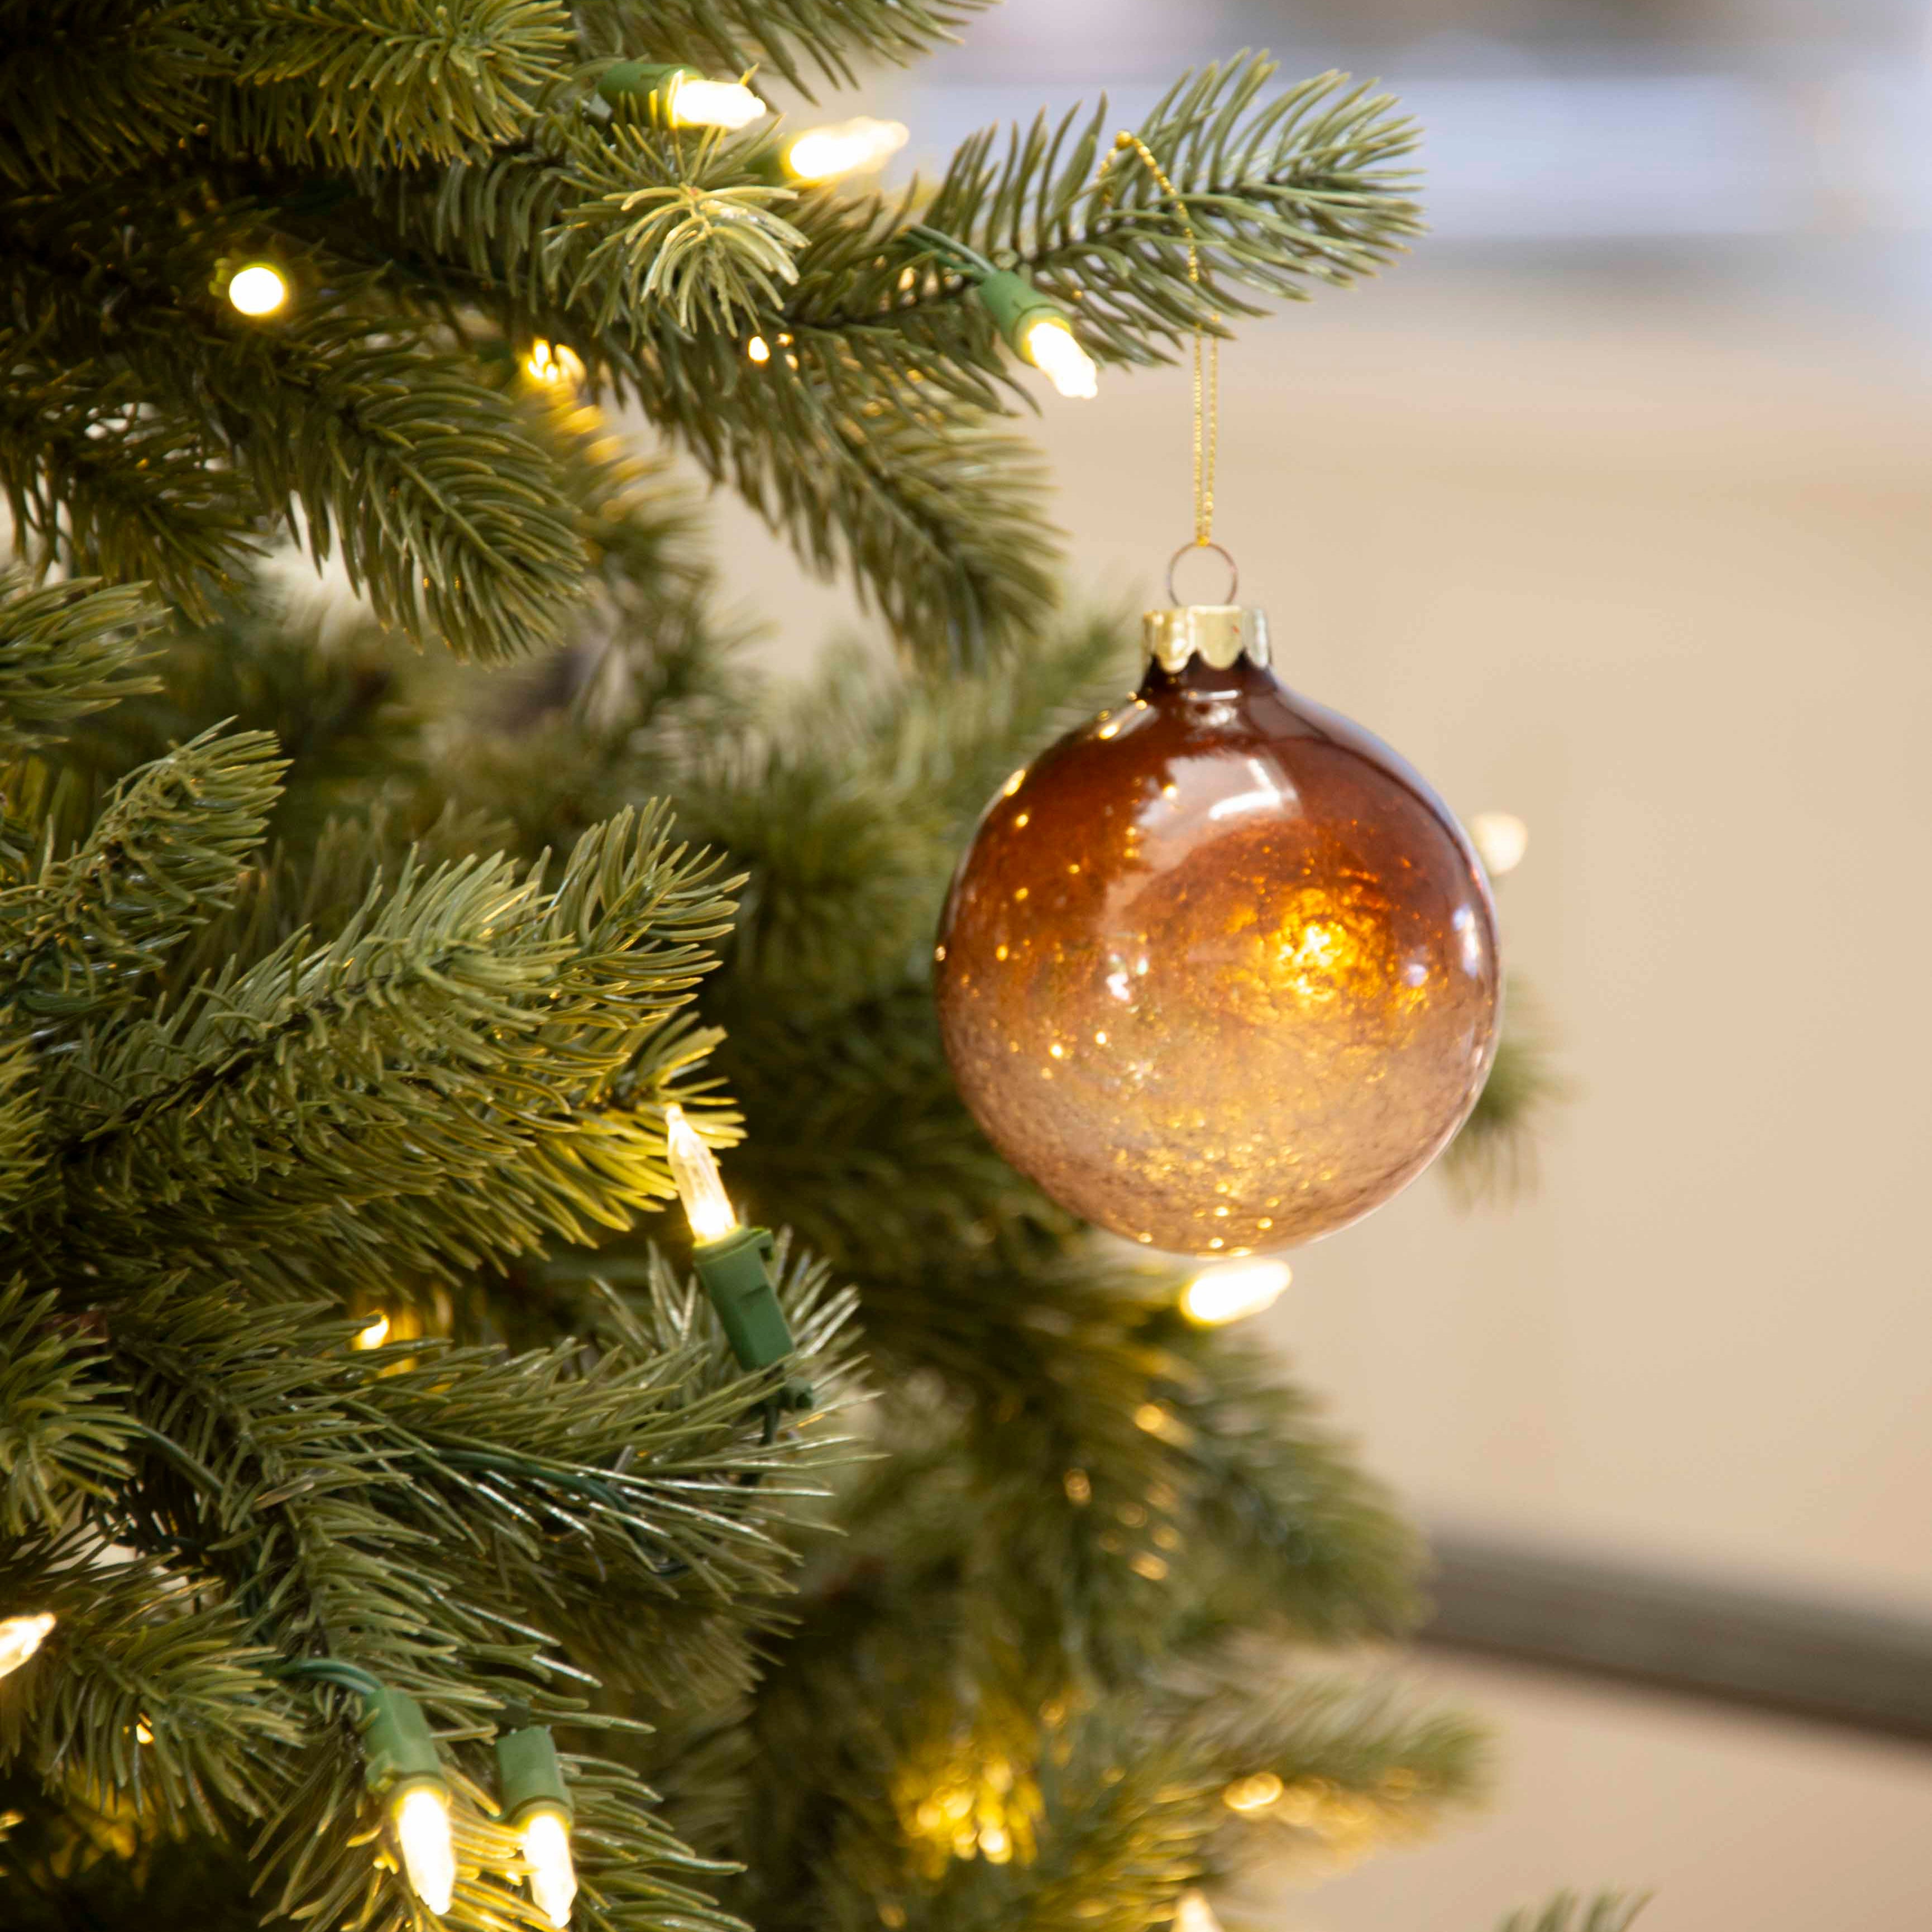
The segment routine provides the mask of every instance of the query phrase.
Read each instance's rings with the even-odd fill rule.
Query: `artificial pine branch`
[[[542,272],[544,293],[592,314],[598,331],[658,308],[682,334],[733,331],[778,307],[797,273],[794,257],[807,238],[779,212],[797,197],[791,188],[746,178],[750,155],[764,143],[760,135],[731,142],[665,135],[620,116],[602,138],[578,138],[569,153],[570,202],[543,241]]]
[[[1444,1171],[1464,1201],[1508,1200],[1522,1190],[1534,1172],[1537,1138],[1555,1106],[1570,1093],[1570,1084],[1559,1070],[1546,1022],[1529,989],[1514,980],[1509,986],[1495,1061],[1474,1108],[1444,1155]]]
[[[206,100],[202,91],[214,51],[193,25],[194,8],[155,5],[152,0],[5,0],[0,5],[0,28],[9,56],[0,67],[0,177],[23,187],[92,177],[151,164],[194,134]]]
[[[190,1811],[203,1830],[253,1816],[276,1910],[332,1922],[364,1894],[401,1914],[403,1896],[370,1867],[353,1827],[368,1803],[331,1702],[294,1696],[273,1679],[274,1652],[350,1656],[416,1695],[441,1718],[455,1750],[462,1848],[481,1869],[463,1886],[454,1924],[526,1923],[519,1897],[500,1875],[516,1866],[515,1844],[492,1820],[461,1740],[487,1736],[503,1696],[594,1731],[604,1721],[582,1706],[582,1680],[531,1624],[567,1630],[624,1588],[682,1604],[688,1646],[707,1603],[737,1628],[736,1648],[770,1616],[793,1558],[771,1529],[817,1487],[805,1472],[841,1453],[836,1438],[820,1438],[802,1460],[759,1426],[760,1379],[747,1379],[695,1330],[689,1290],[664,1280],[651,1303],[612,1310],[611,1339],[586,1367],[574,1346],[535,1358],[416,1344],[422,1361],[398,1368],[400,1352],[344,1353],[350,1326],[322,1310],[244,1304],[235,1292],[178,1280],[110,1306],[104,1326],[138,1428],[139,1508],[116,1534],[182,1566],[177,1615],[155,1620],[154,1558],[76,1567],[76,1552],[19,1545],[0,1591],[10,1600],[24,1583],[73,1633],[32,1666],[0,1728],[0,1761],[23,1753],[48,1771],[68,1759],[142,1803],[160,1828]],[[614,1928],[722,1922],[679,1876],[711,1870],[674,1841],[622,1767],[570,1759],[590,1896],[583,1922]],[[843,1330],[850,1310],[810,1268],[788,1273],[786,1292],[808,1373],[834,1401],[851,1376]]]
[[[285,768],[274,740],[263,734],[224,733],[218,728],[135,772],[116,788],[78,849],[63,856],[49,849],[32,875],[0,892],[0,968],[22,1012],[74,1024],[133,996],[155,958],[222,908],[232,896],[242,866],[259,842]]]
[[[447,161],[481,147],[514,139],[527,121],[531,92],[555,78],[568,55],[572,22],[560,0],[311,0],[273,4],[272,0],[225,0],[204,13],[204,31],[220,45],[219,100],[232,106],[216,138],[240,154],[268,150],[302,163],[352,169]]]
[[[5,212],[15,247],[4,268],[17,302],[44,319],[33,338],[0,333],[0,364],[10,370],[0,419],[0,470],[17,524],[61,562],[113,576],[147,575],[193,616],[205,618],[257,546],[261,520],[303,514],[304,535],[318,562],[338,553],[381,619],[484,658],[514,656],[555,640],[584,561],[555,469],[520,408],[467,362],[398,323],[365,274],[326,294],[310,284],[289,316],[249,324],[230,310],[212,278],[260,232],[260,212],[244,192],[210,208],[213,184],[202,178],[189,223],[166,222],[167,206],[144,183],[142,224],[128,224],[116,183],[60,196],[20,196]],[[322,260],[290,272],[319,281],[337,271]]]
[[[1632,1898],[1624,1894],[1605,1892],[1586,1901],[1569,1893],[1560,1894],[1539,1910],[1531,1907],[1511,1915],[1499,1928],[1499,1932],[1625,1932],[1648,1902],[1646,1897]]]
[[[230,583],[258,550],[248,526],[252,505],[242,478],[216,463],[219,452],[196,424],[151,394],[124,368],[57,358],[20,330],[0,326],[0,484],[17,534],[38,548],[38,560],[109,578],[146,580],[190,611],[206,609],[208,585]]]
[[[1106,108],[1012,136],[1003,162],[994,161],[995,132],[988,130],[963,147],[922,219],[987,254],[1024,264],[1040,285],[1078,304],[1082,325],[1107,356],[1130,362],[1154,359],[1198,326],[1225,332],[1227,316],[1259,313],[1244,289],[1278,299],[1306,298],[1311,283],[1344,284],[1379,268],[1420,226],[1420,211],[1408,194],[1415,176],[1398,165],[1414,150],[1418,132],[1388,97],[1332,72],[1262,99],[1277,64],[1247,54],[1182,77],[1133,134],[1160,161],[1180,196],[1178,209],[1135,154],[1109,148]],[[1187,245],[1190,228],[1198,242],[1200,282],[1190,279]]]
[[[0,1578],[0,1594],[16,1601],[20,1570],[40,1562],[49,1573],[36,1580],[33,1599],[58,1615],[62,1641],[38,1667],[32,1698],[0,1702],[0,1760],[19,1757],[70,1775],[80,1802],[103,1808],[128,1805],[162,1830],[218,1829],[224,1818],[261,1816],[275,1780],[274,1760],[302,1737],[295,1701],[273,1674],[274,1654],[256,1640],[232,1604],[197,1602],[190,1577],[153,1559],[110,1550],[98,1537],[73,1536],[16,1548]]]
[[[76,1318],[62,1319],[54,1292],[32,1294],[18,1277],[0,1287],[0,1526],[10,1537],[56,1536],[67,1527],[78,1498],[103,1501],[130,1473],[126,1452],[137,1429],[112,1398],[122,1393],[106,1373],[103,1339],[97,1331]],[[28,1071],[22,1060],[15,1078]]]
[[[155,691],[158,682],[140,664],[142,640],[159,622],[162,611],[143,585],[109,586],[86,580],[31,588],[19,572],[0,572],[0,758],[10,759],[61,736],[72,723],[134,694]]]
[[[839,87],[856,86],[865,67],[874,62],[905,63],[947,41],[992,0],[592,0],[578,10],[581,31],[592,50],[685,59],[731,74],[768,64],[808,99],[812,69]]]
[[[234,358],[240,385],[262,412],[242,454],[254,470],[266,502],[281,513],[298,499],[308,513],[310,548],[319,563],[338,551],[353,583],[365,586],[378,618],[484,659],[515,658],[555,640],[584,561],[554,470],[514,406],[476,380],[462,362],[352,318],[302,317],[280,339],[250,343]]]
[[[754,1006],[760,986],[786,986],[791,1013],[806,989],[822,988],[844,1005],[900,985],[935,922],[938,897],[955,862],[962,828],[1012,768],[1016,754],[1119,688],[1120,638],[1115,626],[1096,621],[1067,626],[1013,664],[976,676],[910,678],[856,655],[827,663],[818,686],[795,699],[769,732],[744,735],[691,775],[682,788],[688,822],[734,854],[748,871],[731,949],[732,979]],[[880,1028],[884,1042],[900,1036],[898,1028]]]
[[[908,211],[772,185],[769,136],[722,140],[589,110],[596,61],[574,66],[544,0],[470,0],[454,12],[392,0],[381,22],[349,0],[261,12],[238,2],[172,47],[201,71],[210,134],[166,165],[198,204],[189,230],[163,225],[166,188],[150,178],[136,191],[152,216],[80,251],[84,208],[24,193],[1,212],[20,289],[52,322],[60,356],[29,381],[34,343],[14,352],[27,408],[0,433],[16,517],[116,574],[138,568],[192,607],[246,555],[248,505],[233,477],[208,496],[207,458],[231,454],[273,514],[299,500],[319,553],[338,542],[385,619],[488,656],[543,644],[582,556],[560,530],[558,478],[499,404],[428,345],[373,339],[363,316],[412,308],[432,326],[485,317],[514,342],[537,332],[567,343],[787,534],[814,568],[850,567],[897,632],[931,662],[969,662],[1019,637],[1052,608],[1053,557],[1028,452],[984,419],[1012,404],[1005,354],[983,310],[903,234]],[[1270,63],[1246,58],[1186,79],[1138,131],[1167,166],[1185,206],[1175,209],[1130,158],[1102,166],[1105,116],[1036,130],[996,164],[990,134],[968,142],[921,214],[1078,306],[1083,333],[1103,361],[1159,361],[1195,323],[1252,309],[1241,288],[1276,297],[1370,271],[1416,225],[1396,164],[1413,140],[1383,100],[1328,78],[1264,101]],[[223,314],[206,278],[251,247],[279,238],[300,285],[288,320],[254,326]],[[135,401],[153,484],[137,502],[115,500],[92,441]],[[252,154],[345,170],[326,193],[238,171],[232,156]],[[735,33],[731,10],[698,8],[688,24]],[[905,46],[944,22],[898,9]],[[754,331],[783,346],[760,367],[743,355]],[[1201,284],[1187,277],[1189,227],[1201,240]],[[104,211],[130,192],[112,181],[89,194]],[[349,474],[382,476],[373,492],[342,488]],[[884,12],[850,23],[864,43]]]
[[[1036,624],[1051,608],[1052,550],[1040,531],[1034,478],[1022,448],[986,428],[986,412],[1011,407],[1009,370],[990,320],[957,274],[938,274],[902,232],[909,215],[827,190],[802,196],[788,217],[810,243],[798,261],[796,291],[746,322],[787,349],[760,366],[746,363],[742,340],[668,326],[643,304],[589,305],[572,274],[572,206],[580,170],[607,151],[583,125],[547,124],[526,148],[452,168],[433,202],[405,183],[394,206],[400,244],[462,266],[445,289],[572,345],[687,444],[712,476],[730,482],[823,572],[848,561],[898,633],[930,662],[968,662]],[[1162,361],[1196,321],[1254,311],[1243,286],[1277,298],[1371,272],[1418,225],[1399,164],[1415,137],[1386,100],[1328,76],[1264,103],[1272,62],[1246,58],[1184,80],[1138,132],[1166,164],[1186,209],[1178,213],[1131,158],[1101,168],[1106,112],[1016,141],[1003,168],[992,162],[992,131],[964,146],[922,218],[1019,266],[1077,308],[1097,354],[1128,363]],[[706,242],[754,270],[764,244],[754,226],[716,228]],[[627,124],[625,138],[676,164],[683,137]],[[757,142],[710,146],[719,168],[749,165]],[[1203,282],[1188,280],[1188,226],[1200,236]]]
[[[554,893],[502,860],[420,871],[412,863],[328,945],[310,952],[294,940],[244,970],[228,969],[196,988],[168,1016],[83,1041],[46,1084],[50,1128],[58,1148],[62,1214],[96,1256],[200,1256],[209,1209],[223,1207],[223,1240],[278,1243],[296,1214],[350,1250],[386,1241],[411,1267],[441,1272],[527,1249],[547,1232],[579,1239],[669,1192],[658,1130],[600,1100],[601,1090],[651,1030],[677,1008],[705,963],[700,943],[719,929],[721,906],[707,868],[668,846],[661,815],[622,814],[580,842]]]
[[[41,1114],[35,1087],[35,1071],[30,1038],[10,1011],[0,1011],[0,1234],[10,1233],[17,1225],[16,1216],[44,1157]]]
[[[1380,1486],[1366,1479],[1314,1418],[1305,1397],[1280,1385],[1249,1348],[1228,1336],[1192,1330],[1165,1312],[1153,1326],[1166,1346],[1168,1372],[1158,1380],[1156,1402],[1174,1417],[1172,1442],[1190,1477],[1184,1486],[1196,1511],[1190,1537],[1228,1568],[1219,1588],[1257,1626],[1283,1618],[1300,1634],[1330,1642],[1400,1635],[1414,1625],[1422,1609],[1416,1582],[1424,1564],[1420,1544]]]

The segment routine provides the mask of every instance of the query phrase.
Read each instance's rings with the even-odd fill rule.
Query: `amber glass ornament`
[[[1240,1254],[1288,1247],[1342,1227],[1389,1199],[1444,1148],[1480,1094],[1493,1053],[1500,990],[1493,908],[1476,856],[1448,810],[1408,765],[1363,729],[1288,690],[1268,668],[1261,613],[1217,605],[1149,614],[1150,668],[1136,697],[1066,735],[1006,784],[986,812],[952,883],[935,952],[938,1004],[947,1054],[968,1106],[1001,1152],[1066,1207],[1114,1232],[1167,1251]]]

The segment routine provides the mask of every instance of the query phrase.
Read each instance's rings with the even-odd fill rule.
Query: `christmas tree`
[[[1334,76],[1279,92],[1258,58],[1185,77],[1121,147],[1104,112],[966,144],[942,179],[897,200],[812,182],[754,86],[793,94],[924,52],[971,10],[912,0],[8,0],[0,89],[0,274],[8,283],[0,456],[20,556],[0,606],[0,1889],[9,1926],[777,1928],[1126,1932],[1166,1924],[1258,1849],[1352,1850],[1422,1828],[1478,1785],[1478,1738],[1313,1654],[1403,1630],[1418,1606],[1415,1540],[1250,1343],[1183,1317],[1173,1271],[1104,1250],[992,1152],[953,1093],[930,1007],[932,920],[971,819],[1000,778],[1126,670],[1117,626],[1062,616],[1040,469],[1004,423],[1026,395],[1016,354],[1073,388],[1181,352],[1191,332],[1374,268],[1417,225],[1394,105]],[[670,449],[748,498],[816,568],[848,574],[897,640],[892,661],[832,658],[803,692],[772,694],[746,668]],[[1514,1059],[1462,1143],[1493,1149],[1537,1091]],[[356,598],[317,599],[273,552],[286,538],[346,574]],[[731,1229],[736,1214],[781,1231],[766,1265]],[[706,1143],[734,1203],[705,1222]],[[663,447],[616,434],[625,405]]]

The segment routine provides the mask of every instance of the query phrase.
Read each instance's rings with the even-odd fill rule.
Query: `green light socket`
[[[769,1264],[773,1250],[773,1236],[764,1228],[739,1228],[717,1241],[698,1244],[693,1251],[697,1271],[717,1312],[736,1360],[746,1370],[763,1370],[792,1354],[795,1344],[777,1298]]]
[[[550,1731],[539,1724],[498,1734],[495,1744],[500,1798],[504,1816],[514,1824],[527,1809],[540,1804],[554,1805],[568,1820],[574,1816]]]
[[[364,1750],[365,1783],[371,1791],[382,1792],[407,1784],[430,1782],[446,1789],[440,1756],[424,1714],[415,1700],[400,1691],[385,1686],[379,1690],[363,1693],[363,1705],[355,1724]]]
[[[1023,332],[1028,323],[1048,316],[1071,322],[1067,310],[1016,272],[1001,270],[978,281],[975,291],[1010,346],[1018,353],[1024,353]]]
[[[680,64],[626,61],[612,67],[598,80],[596,92],[603,100],[614,105],[620,101],[643,99],[662,90],[674,77],[695,74],[697,70]]]

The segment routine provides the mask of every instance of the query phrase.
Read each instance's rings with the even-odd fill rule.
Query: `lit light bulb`
[[[380,1346],[388,1337],[390,1329],[390,1319],[386,1312],[380,1312],[352,1338],[352,1346],[360,1350],[372,1349]]]
[[[690,1125],[680,1106],[673,1103],[666,1108],[667,1150],[672,1173],[694,1238],[701,1244],[716,1242],[734,1232],[740,1223],[724,1192],[717,1165],[711,1154]]]
[[[530,1885],[532,1898],[556,1928],[566,1927],[578,1887],[571,1848],[568,1820],[554,1806],[540,1805],[526,1811],[519,1820],[522,1856],[531,1868]]]
[[[406,1787],[395,1802],[392,1815],[406,1879],[415,1894],[430,1912],[441,1916],[450,1909],[456,1870],[447,1794],[436,1785],[419,1782]]]
[[[1492,879],[1507,873],[1519,866],[1526,855],[1529,836],[1528,825],[1520,818],[1508,812],[1490,812],[1478,814],[1468,823],[1468,831],[1486,869]]]
[[[539,339],[533,342],[522,366],[532,380],[552,387],[574,386],[582,381],[585,371],[582,360],[568,347]]]
[[[1182,1312],[1190,1322],[1203,1327],[1226,1324],[1260,1312],[1271,1305],[1291,1283],[1292,1270],[1286,1262],[1258,1258],[1208,1268],[1190,1281],[1180,1299]]]
[[[1173,1932],[1222,1932],[1222,1924],[1203,1892],[1192,1888],[1182,1894],[1178,1900]]]
[[[0,1678],[6,1676],[32,1658],[57,1621],[52,1613],[42,1612],[11,1617],[0,1622]]]
[[[794,140],[785,150],[785,166],[795,178],[808,182],[823,182],[879,167],[907,143],[910,130],[904,124],[862,116],[841,123],[808,130]]]
[[[1241,1814],[1263,1810],[1282,1798],[1286,1788],[1281,1778],[1273,1772],[1263,1772],[1246,1777],[1229,1784],[1222,1792],[1222,1802],[1229,1808]]]
[[[1024,354],[1047,376],[1060,394],[1068,398],[1093,398],[1097,394],[1097,367],[1077,340],[1064,319],[1050,315],[1030,324],[1023,338]]]
[[[719,82],[681,73],[670,80],[664,111],[672,125],[711,127],[734,131],[766,116],[770,111],[766,104],[741,83]]]
[[[241,314],[251,316],[267,316],[280,310],[287,299],[289,290],[286,279],[274,266],[265,262],[256,262],[242,267],[230,278],[226,293],[232,306]]]
[[[747,342],[746,350],[748,358],[754,364],[763,364],[769,361],[771,352],[769,345],[761,336],[754,335]]]

